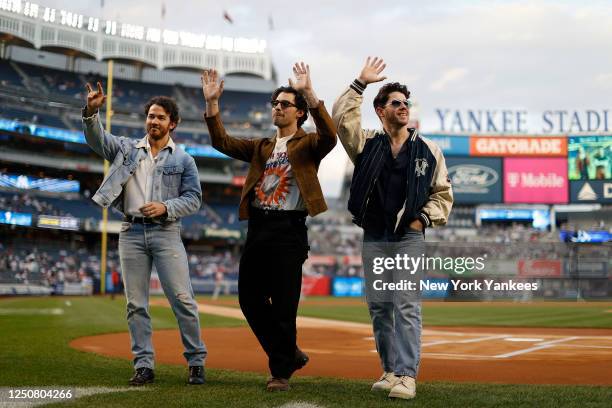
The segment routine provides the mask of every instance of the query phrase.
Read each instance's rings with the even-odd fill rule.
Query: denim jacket
[[[131,176],[135,171],[141,160],[145,159],[147,154],[144,141],[115,136],[105,131],[97,113],[89,117],[85,117],[85,109],[83,109],[83,124],[84,134],[88,145],[99,155],[111,163],[110,170],[92,199],[99,205],[103,207],[113,206],[123,213],[123,188]],[[159,164],[153,173],[153,201],[161,202],[167,207],[166,221],[174,221],[198,211],[202,201],[202,194],[197,167],[194,159],[178,146],[173,149],[163,149],[159,154]]]

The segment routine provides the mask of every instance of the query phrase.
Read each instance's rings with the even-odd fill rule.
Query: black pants
[[[250,326],[269,358],[269,366],[272,376],[289,379],[295,370],[296,342],[296,317],[301,290],[302,266],[308,255],[307,228],[305,224],[306,213],[293,211],[263,211],[251,208],[246,244],[240,261],[239,278],[239,300],[241,308]]]

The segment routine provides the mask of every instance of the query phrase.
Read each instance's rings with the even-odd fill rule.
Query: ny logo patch
[[[423,176],[425,175],[428,164],[427,160],[423,158],[418,158],[416,159],[415,160],[415,169],[416,177]]]

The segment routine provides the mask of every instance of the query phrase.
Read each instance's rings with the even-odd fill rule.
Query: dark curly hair
[[[405,85],[403,85],[397,82],[393,82],[391,83],[387,83],[381,87],[378,93],[373,101],[373,105],[375,109],[379,107],[384,107],[388,101],[389,94],[395,92],[400,92],[406,96],[406,100],[410,98],[410,92]]]
[[[176,127],[170,131],[174,131],[178,125],[180,121],[179,108],[174,99],[166,96],[155,96],[150,99],[145,105],[144,109],[145,117],[148,116],[149,110],[152,105],[156,105],[161,106],[169,117],[170,121],[176,123]]]
[[[293,88],[288,86],[281,86],[273,92],[271,100],[273,101],[277,98],[280,93],[290,93],[295,95],[295,103],[298,110],[302,110],[305,114],[298,119],[297,125],[299,129],[306,120],[307,120],[308,116],[308,106],[306,101],[302,94],[301,94]]]

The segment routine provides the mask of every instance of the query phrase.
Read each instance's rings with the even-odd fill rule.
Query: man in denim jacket
[[[200,335],[199,315],[190,281],[186,252],[180,236],[180,218],[195,213],[201,206],[202,194],[195,160],[175,144],[170,135],[180,121],[177,104],[170,98],[161,96],[152,98],[145,106],[147,135],[139,140],[114,136],[104,130],[97,111],[106,101],[100,82],[95,90],[87,83],[87,105],[83,110],[83,127],[87,143],[96,153],[112,163],[110,170],[92,199],[102,207],[114,206],[125,215],[119,238],[119,251],[127,301],[127,317],[134,360],[135,374],[130,380],[130,385],[143,385],[154,381],[154,353],[151,341],[152,328],[148,307],[149,284],[152,266],[155,265],[163,289],[178,322],[185,351],[184,355],[189,365],[189,384],[203,384],[205,380],[204,371],[204,362],[207,352]]]

